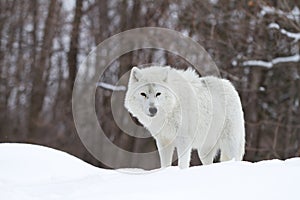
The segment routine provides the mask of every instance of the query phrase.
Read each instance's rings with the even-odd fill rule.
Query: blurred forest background
[[[271,0],[267,1],[243,0],[166,0],[162,1],[146,0],[53,0],[49,1],[37,0],[28,1],[20,0],[0,0],[0,142],[24,142],[45,145],[68,152],[94,165],[102,167],[107,167],[92,157],[82,144],[76,132],[72,115],[71,103],[72,89],[78,67],[92,49],[109,37],[129,29],[148,26],[169,28],[180,32],[192,38],[205,48],[220,69],[222,76],[232,81],[240,94],[245,114],[247,140],[245,160],[252,161],[275,158],[284,159],[291,157],[300,156],[300,111],[299,107],[300,77],[300,56],[299,51],[300,29],[300,0]],[[136,152],[154,151],[156,147],[153,139],[136,139],[122,132],[113,121],[110,105],[111,89],[102,85],[96,89],[96,110],[103,129],[113,143],[129,151]],[[145,49],[127,53],[113,62],[99,80],[114,86],[120,77],[133,66],[148,63],[166,64],[178,68],[185,68],[189,65],[181,57],[156,49]],[[193,154],[192,165],[198,165],[200,160]],[[104,148],[103,153],[109,155]],[[111,159],[123,160],[115,157]]]

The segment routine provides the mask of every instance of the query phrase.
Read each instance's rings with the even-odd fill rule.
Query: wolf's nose
[[[151,115],[155,115],[157,112],[157,108],[153,107],[151,107],[150,106],[149,111]]]

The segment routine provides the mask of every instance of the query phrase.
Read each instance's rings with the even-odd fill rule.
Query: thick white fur
[[[173,152],[176,147],[179,159],[179,168],[189,168],[191,150],[196,148],[203,164],[211,164],[218,150],[221,149],[221,161],[236,160],[242,160],[244,154],[245,138],[244,120],[242,108],[239,96],[232,84],[227,80],[214,77],[199,77],[194,70],[189,69],[185,71],[176,69],[169,67],[160,67],[155,66],[142,69],[133,68],[129,79],[128,88],[125,99],[125,106],[131,114],[137,118],[150,132],[156,141],[160,156],[161,166],[164,167],[171,165]],[[158,109],[156,115],[151,117],[148,110],[150,106],[154,106]],[[142,92],[147,94],[147,98],[141,95]],[[161,94],[156,98],[157,92]]]

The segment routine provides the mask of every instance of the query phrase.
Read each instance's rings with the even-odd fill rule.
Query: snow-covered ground
[[[300,158],[295,158],[284,161],[275,160],[265,161],[255,163],[245,162],[227,162],[204,166],[193,167],[185,170],[180,170],[176,167],[172,167],[162,170],[156,170],[151,173],[147,172],[143,173],[133,174],[121,172],[117,170],[107,170],[94,167],[66,153],[40,146],[25,144],[0,144],[0,200],[55,200],[59,199],[64,200],[88,200],[92,199],[111,200],[117,200],[178,199],[182,200],[195,199],[228,199],[232,200],[237,199],[257,199],[281,199],[296,200],[300,199],[299,187],[300,175]]]

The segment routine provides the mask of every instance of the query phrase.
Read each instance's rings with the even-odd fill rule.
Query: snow
[[[259,66],[267,68],[271,68],[273,66],[272,62],[268,62],[260,60],[247,60],[249,61],[245,61],[241,64],[244,66]]]
[[[274,23],[270,23],[268,27],[271,28],[277,29],[281,31],[280,32],[284,35],[285,35],[290,38],[294,39],[294,42],[298,42],[296,41],[300,40],[300,33],[296,33],[290,32],[282,28],[280,28],[280,26],[276,23],[272,22]]]
[[[295,54],[295,55],[284,57],[279,57],[275,58],[272,60],[272,64],[284,63],[291,62],[299,62],[300,60],[300,56],[299,54]]]
[[[218,4],[219,0],[209,0],[210,4],[214,5]]]
[[[234,60],[231,62],[232,66],[237,66],[237,60]]]
[[[294,21],[299,22],[300,12],[299,8],[296,6],[291,10],[288,12],[276,8],[271,6],[262,6],[262,10],[260,12],[259,16],[262,17],[266,15],[267,14],[275,14],[279,16],[285,17],[289,19]]]
[[[300,56],[299,54],[295,54],[295,55],[283,57],[279,57],[275,58],[268,62],[267,61],[259,60],[252,60],[244,61],[242,64],[242,66],[258,66],[267,68],[271,68],[275,65],[281,63],[298,62],[300,61]]]
[[[98,82],[97,85],[99,87],[101,87],[108,90],[117,91],[126,91],[126,86],[117,86],[102,82]]]
[[[279,24],[278,24],[274,22],[272,23],[270,23],[268,27],[271,29],[273,28],[276,29],[280,29],[280,28]]]
[[[265,87],[261,86],[259,87],[259,91],[263,92],[266,91]]]
[[[146,171],[131,169],[137,173],[126,173],[129,169],[117,170],[107,170],[94,167],[66,153],[45,147],[27,144],[0,144],[0,200],[34,200],[38,199],[49,200],[90,200],[94,199],[125,200],[144,199],[142,200],[165,199],[228,199],[232,200],[239,199],[267,199],[278,200],[287,199],[291,200],[295,199],[299,199],[298,188],[300,176],[300,158],[289,159],[285,161],[275,160],[263,161],[255,163],[245,162],[236,162],[232,161],[205,166],[199,166],[181,170],[177,167],[171,167],[161,170]]]

